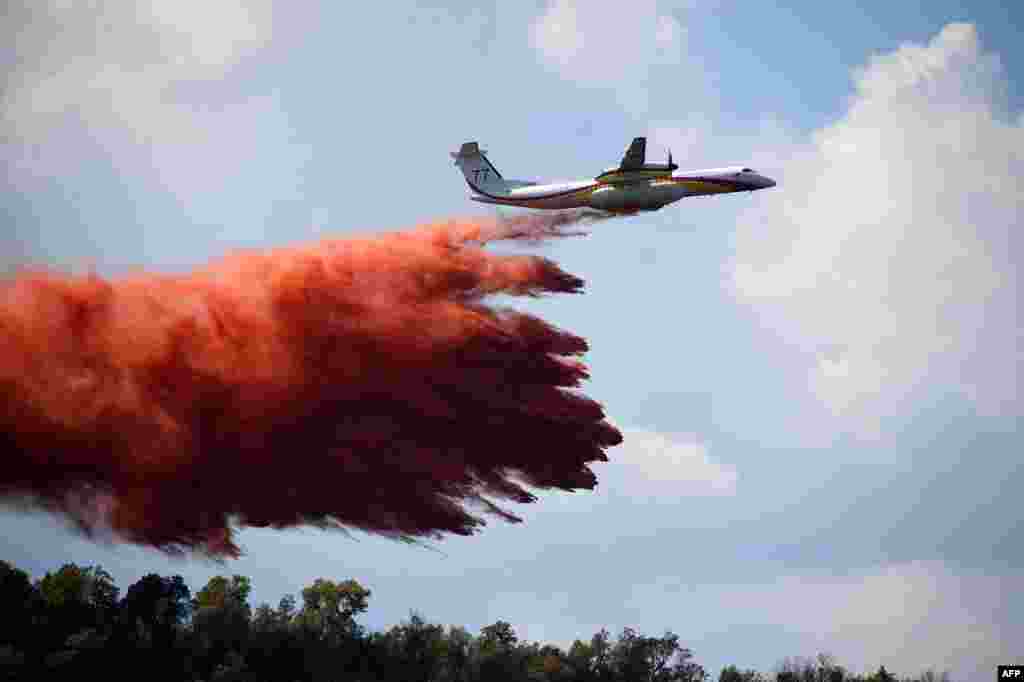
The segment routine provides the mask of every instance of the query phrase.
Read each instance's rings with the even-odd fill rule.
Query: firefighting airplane
[[[631,213],[657,210],[684,197],[758,190],[775,186],[776,182],[745,166],[680,172],[669,151],[667,164],[646,164],[646,137],[636,137],[631,144],[618,167],[608,169],[593,179],[542,184],[537,182],[505,179],[489,160],[476,142],[465,142],[458,151],[451,154],[473,192],[471,199],[482,203],[517,206],[538,209],[562,209],[588,207],[615,213]]]

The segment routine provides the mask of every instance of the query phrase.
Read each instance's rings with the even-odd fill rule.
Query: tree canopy
[[[575,639],[566,651],[556,644],[522,641],[511,622],[499,619],[474,635],[463,627],[435,625],[414,610],[406,621],[381,631],[368,631],[357,621],[368,609],[372,591],[354,579],[317,578],[300,590],[301,602],[285,594],[274,608],[267,602],[251,608],[252,582],[246,575],[214,576],[194,596],[181,576],[144,575],[126,589],[123,598],[110,575],[99,566],[84,567],[69,563],[33,582],[27,573],[0,560],[0,599],[4,605],[4,617],[0,619],[0,677],[7,680],[100,679],[109,678],[112,660],[134,675],[187,682],[259,680],[290,682],[349,680],[360,682],[710,682],[710,676],[678,634],[668,631],[654,637],[626,627],[615,638],[605,627],[588,638]],[[826,653],[812,658],[784,658],[772,674],[729,666],[720,671],[719,682],[950,682],[949,674],[926,671],[916,678],[896,677],[881,664],[873,674],[853,675]]]

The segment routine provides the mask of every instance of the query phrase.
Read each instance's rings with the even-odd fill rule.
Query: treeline
[[[614,640],[605,628],[585,641],[577,639],[567,651],[553,645],[520,641],[509,623],[500,620],[475,635],[460,627],[431,624],[413,612],[408,621],[382,632],[368,631],[355,621],[367,608],[371,592],[354,580],[334,581],[320,578],[302,590],[300,603],[288,594],[274,607],[266,603],[250,608],[251,580],[244,576],[215,576],[193,596],[181,576],[145,575],[122,593],[102,567],[81,567],[70,563],[34,582],[22,570],[0,560],[0,680],[104,680],[126,675],[142,680],[300,682],[392,682],[705,682],[711,678],[671,631],[653,638],[626,628]],[[871,676],[853,676],[827,655],[811,659],[784,659],[770,675],[729,667],[720,672],[719,682],[893,682],[898,679],[882,668]],[[926,673],[912,682],[938,682],[949,677]]]

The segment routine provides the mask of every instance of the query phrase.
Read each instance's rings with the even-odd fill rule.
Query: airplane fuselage
[[[634,139],[618,167],[609,168],[593,179],[544,183],[505,179],[489,160],[476,142],[466,142],[458,151],[451,154],[472,191],[471,199],[483,203],[541,209],[591,208],[606,211],[627,213],[656,210],[685,197],[759,190],[775,186],[775,182],[750,168],[732,167],[680,172],[669,154],[667,164],[646,163],[646,138],[639,137]]]
[[[685,197],[758,190],[774,186],[776,182],[755,172],[736,167],[693,171],[630,170],[626,171],[610,170],[591,180],[584,180],[539,184],[511,181],[503,191],[492,190],[487,191],[471,182],[472,199],[478,202],[541,209],[563,209],[587,207],[608,211],[625,212],[657,210]]]

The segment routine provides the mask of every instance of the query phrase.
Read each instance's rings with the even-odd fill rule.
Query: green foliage
[[[719,682],[768,682],[768,678],[757,671],[750,669],[741,671],[733,664],[722,669],[719,676]]]
[[[322,639],[339,638],[351,635],[356,631],[355,616],[366,611],[371,592],[354,580],[336,582],[321,578],[302,590],[303,606],[297,617],[299,624]]]
[[[86,618],[93,616],[98,623],[113,615],[117,602],[118,588],[114,585],[112,577],[99,566],[82,568],[72,563],[63,565],[56,573],[47,573],[39,582],[38,589],[47,607],[52,610],[80,614]]]
[[[191,625],[190,642],[194,666],[205,678],[214,674],[227,675],[235,668],[225,662],[237,655],[244,657],[250,637],[251,608],[248,602],[248,597],[251,591],[251,581],[247,576],[235,575],[230,579],[220,575],[211,578],[192,600],[193,613]]]
[[[51,658],[58,662],[73,661],[82,650],[95,650],[98,639],[102,640],[109,632],[115,621],[118,590],[110,574],[98,566],[84,568],[69,562],[55,572],[48,572],[35,584],[40,603],[33,618],[34,641],[25,646],[26,653],[32,660]]]
[[[106,679],[112,666],[164,680],[199,682],[256,680],[298,682],[346,680],[370,682],[706,682],[708,675],[671,631],[655,638],[626,627],[614,640],[606,629],[572,643],[567,652],[553,645],[521,641],[510,622],[500,620],[482,628],[476,638],[462,627],[436,625],[412,611],[408,620],[383,632],[364,632],[355,619],[367,611],[371,592],[353,579],[337,581],[319,578],[301,591],[301,608],[290,594],[282,598],[275,609],[265,602],[253,610],[248,602],[252,587],[248,576],[214,576],[192,599],[182,576],[145,575],[129,587],[121,601],[111,576],[100,568],[67,564],[33,584],[26,573],[0,560],[0,596],[6,615],[0,622],[0,680]],[[785,658],[776,671],[775,682],[897,682],[883,666],[869,676],[852,676],[827,653],[813,658]],[[717,682],[768,682],[769,676],[729,666],[721,671]],[[950,682],[948,674],[929,671],[901,682]]]
[[[233,605],[239,608],[248,608],[248,597],[251,591],[251,582],[248,577],[236,575],[229,580],[223,576],[216,576],[210,579],[205,587],[197,593],[193,603],[195,609],[212,608],[225,608]]]

